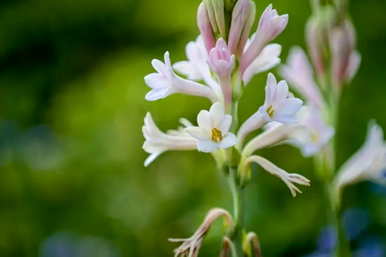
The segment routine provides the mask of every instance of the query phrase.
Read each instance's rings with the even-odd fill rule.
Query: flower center
[[[220,142],[223,138],[222,132],[218,129],[217,128],[213,128],[211,131],[211,140],[215,142]]]
[[[274,108],[273,108],[271,104],[267,109],[267,111],[268,115],[272,118],[275,112]]]

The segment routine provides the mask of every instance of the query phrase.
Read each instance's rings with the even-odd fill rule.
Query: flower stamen
[[[221,130],[220,130],[216,128],[212,128],[211,133],[211,137],[212,141],[217,142],[218,142],[222,141],[223,137]]]
[[[268,115],[272,118],[275,112],[275,111],[272,105],[270,105],[267,109],[267,111]]]

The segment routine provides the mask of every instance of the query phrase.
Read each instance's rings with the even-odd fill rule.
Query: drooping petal
[[[295,197],[297,193],[302,193],[296,185],[295,187],[295,183],[301,185],[306,186],[310,186],[310,180],[309,180],[303,176],[298,174],[291,174],[282,169],[278,167],[274,164],[266,159],[260,156],[254,155],[255,156],[251,156],[245,161],[247,164],[252,162],[256,163],[269,173],[279,178],[286,184],[290,191],[293,197]]]

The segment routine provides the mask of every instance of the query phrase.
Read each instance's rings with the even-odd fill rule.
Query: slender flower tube
[[[216,96],[212,89],[199,83],[189,80],[184,79],[175,74],[171,65],[169,54],[167,51],[164,56],[164,63],[159,60],[155,59],[152,62],[152,66],[158,73],[153,73],[146,76],[145,79],[146,84],[152,89],[145,97],[147,101],[153,101],[165,98],[170,95],[176,93],[180,93],[197,96],[206,97],[212,101],[216,101]]]
[[[246,144],[242,151],[242,155],[245,159],[256,151],[264,148],[270,146],[274,145],[287,140],[294,130],[299,128],[299,125],[292,124],[290,125],[285,125],[278,123],[273,123],[271,127],[267,130],[255,137]]]
[[[200,3],[197,14],[197,24],[204,42],[206,48],[208,52],[215,46],[215,40],[216,42],[213,32],[212,27],[209,20],[208,13],[207,9],[204,3]]]
[[[282,123],[294,123],[296,120],[296,114],[302,106],[303,101],[298,98],[294,97],[289,91],[287,83],[284,80],[277,83],[275,76],[271,73],[268,74],[266,89],[265,87],[265,100],[264,105],[260,107],[258,111],[267,122],[276,121]]]
[[[144,126],[142,127],[142,131],[145,138],[145,141],[143,145],[143,149],[151,155],[145,160],[144,166],[147,166],[157,158],[161,154],[166,151],[175,150],[196,150],[196,140],[182,129],[178,130],[172,130],[165,133],[158,128],[154,122],[150,113],[147,113],[144,120]],[[186,123],[186,120],[182,120],[182,123],[186,125],[192,125]]]
[[[306,98],[308,104],[313,105],[320,108],[324,106],[324,101],[320,91],[314,79],[313,71],[311,66],[304,51],[299,47],[293,47],[290,51],[289,56],[287,60],[287,64],[282,66],[280,70],[281,75],[289,82],[291,86]]]
[[[299,148],[305,157],[313,156],[319,152],[326,146],[333,136],[335,131],[332,127],[327,124],[322,117],[320,110],[312,106],[304,106],[299,112],[299,123],[301,126],[293,132],[289,140],[289,143]]]
[[[279,15],[275,9],[272,9],[272,5],[269,5],[265,10],[260,19],[257,31],[250,45],[246,49],[241,58],[241,62],[240,69],[242,74],[260,53],[264,47],[267,43],[273,40],[280,34],[281,34],[287,25],[288,21],[288,15]]]
[[[342,165],[334,182],[335,187],[337,191],[341,191],[345,186],[365,180],[370,180],[378,183],[385,184],[386,182],[386,144],[384,140],[382,128],[373,121],[369,126],[367,138],[363,146],[347,161]]]
[[[273,164],[273,163],[262,157],[260,156],[255,155],[248,157],[243,164],[243,168],[246,168],[249,164],[254,163],[258,164],[260,166],[265,170],[271,174],[278,177],[279,178],[286,184],[290,191],[293,197],[295,197],[297,193],[302,193],[296,185],[295,187],[295,183],[301,185],[306,186],[310,186],[310,180],[309,180],[303,176],[295,173],[289,173]]]
[[[245,85],[249,83],[253,76],[260,73],[267,71],[273,68],[278,65],[281,61],[280,57],[281,51],[281,45],[277,44],[268,44],[248,67],[243,74],[242,78]]]
[[[200,111],[198,115],[197,121],[198,125],[197,127],[187,127],[186,130],[189,134],[197,140],[197,149],[202,152],[213,152],[219,149],[223,149],[228,148],[236,144],[236,136],[232,133],[229,132],[231,126],[232,120],[232,115],[225,114],[223,105],[217,102],[211,106],[210,111],[204,110]]]
[[[256,7],[254,2],[250,0],[238,0],[233,10],[232,17],[231,25],[229,35],[228,43],[230,51],[235,55],[239,57],[243,52],[255,19],[256,11]]]
[[[213,223],[220,217],[224,217],[227,226],[229,230],[232,230],[234,226],[233,220],[230,214],[226,210],[219,208],[212,208],[208,213],[204,221],[196,231],[190,238],[182,239],[169,239],[169,241],[174,242],[180,242],[182,243],[179,247],[175,249],[175,257],[182,256],[193,257],[197,257],[202,244],[204,238],[210,229]]]
[[[355,31],[352,24],[349,20],[346,20],[341,24],[332,29],[330,35],[330,42],[332,54],[332,79],[334,84],[338,87],[342,86],[342,84],[351,81],[358,69],[361,61],[361,57],[359,53],[355,49]]]

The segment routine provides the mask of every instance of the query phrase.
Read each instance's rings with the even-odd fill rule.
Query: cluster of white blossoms
[[[331,112],[335,105],[339,105],[340,94],[345,85],[351,81],[357,72],[362,58],[355,47],[355,31],[351,22],[347,19],[334,23],[325,18],[329,15],[330,8],[320,10],[318,15],[313,16],[308,23],[306,33],[308,48],[312,63],[308,59],[306,53],[297,45],[290,50],[287,63],[280,67],[280,73],[298,93],[304,97],[306,103],[299,112],[297,116],[300,126],[293,131],[288,142],[300,149],[304,156],[313,156],[323,151],[335,133],[334,123],[333,119],[339,114]],[[355,154],[338,170],[333,182],[336,191],[340,191],[347,185],[366,180],[370,180],[380,183],[385,183],[386,159],[382,128],[374,122],[370,122],[369,131],[366,141],[360,150]],[[327,48],[330,52],[330,58],[324,57]],[[327,38],[321,37],[326,34]]]
[[[152,61],[152,65],[156,72],[145,76],[145,82],[152,89],[146,96],[146,100],[153,101],[164,98],[176,93],[204,97],[212,102],[210,109],[198,111],[197,126],[185,119],[181,120],[182,125],[178,130],[174,130],[164,133],[157,127],[150,114],[146,114],[143,132],[146,140],[143,147],[150,155],[145,162],[146,167],[162,153],[173,150],[196,150],[207,153],[211,153],[220,167],[231,165],[229,158],[233,151],[238,151],[239,161],[236,165],[241,176],[248,174],[250,170],[250,164],[254,162],[270,173],[280,178],[289,188],[293,196],[300,191],[294,184],[309,186],[310,181],[301,175],[288,173],[261,156],[254,154],[259,150],[286,141],[299,125],[297,114],[303,105],[303,101],[291,94],[286,81],[278,81],[272,73],[268,74],[265,90],[265,102],[240,126],[236,123],[237,117],[236,106],[242,96],[242,90],[254,75],[267,71],[280,63],[281,46],[270,42],[276,38],[286,27],[288,20],[288,15],[281,15],[270,5],[266,8],[261,17],[255,33],[249,37],[255,19],[255,6],[252,0],[240,0],[235,3],[232,12],[230,25],[226,26],[224,15],[227,6],[216,6],[220,1],[213,1],[209,0],[202,2],[198,9],[198,26],[201,32],[195,41],[188,43],[186,47],[187,60],[172,64],[170,59],[169,52],[165,53],[163,62],[156,59]],[[247,136],[264,127],[269,127],[246,143]]]

